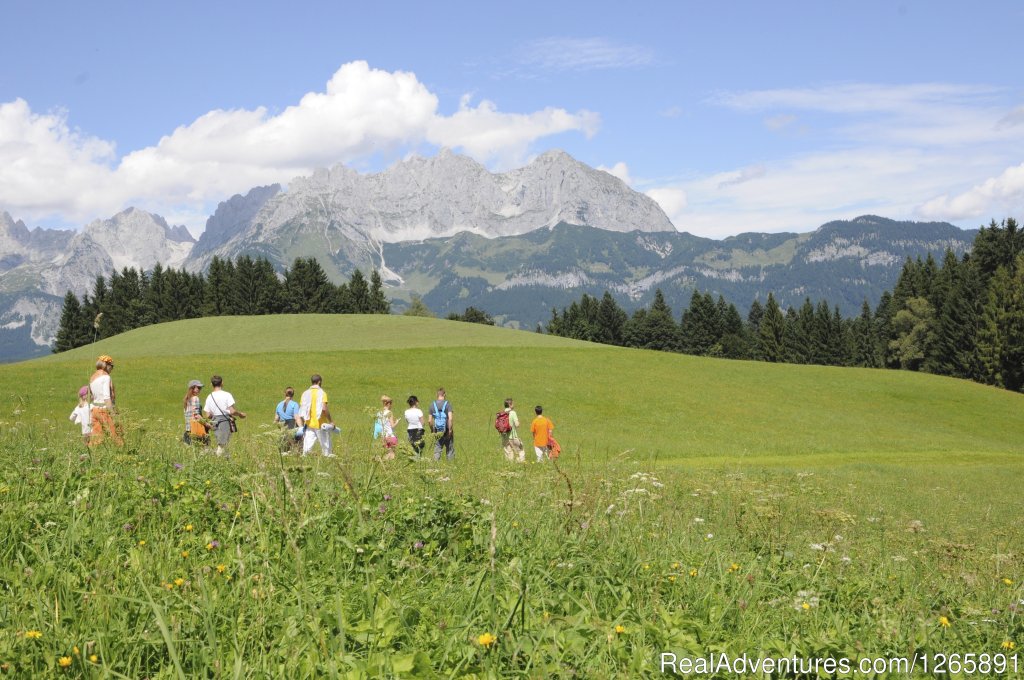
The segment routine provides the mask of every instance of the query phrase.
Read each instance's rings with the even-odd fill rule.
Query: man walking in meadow
[[[495,425],[501,435],[503,451],[507,460],[511,462],[516,461],[525,464],[525,451],[521,440],[518,434],[519,421],[518,416],[514,409],[514,402],[511,397],[504,400],[504,410],[497,415]]]
[[[214,433],[218,444],[215,454],[219,456],[226,452],[231,436],[237,429],[235,418],[245,418],[246,414],[236,409],[235,402],[232,394],[223,389],[223,378],[218,375],[213,375],[210,380],[212,389],[205,402],[204,409],[206,417],[212,420]]]
[[[543,409],[541,405],[536,405],[535,410],[536,416],[531,425],[531,431],[533,435],[536,458],[537,462],[541,462],[548,457],[548,449],[554,425],[550,419],[543,415]]]
[[[434,461],[440,460],[442,451],[446,450],[446,456],[449,461],[454,460],[455,454],[453,423],[453,412],[447,399],[445,390],[442,386],[437,392],[437,398],[430,406],[430,422],[433,434],[437,437],[434,446]]]
[[[324,457],[334,457],[331,448],[331,434],[334,429],[333,420],[329,410],[327,393],[322,389],[322,377],[318,374],[312,374],[311,379],[311,386],[301,396],[297,419],[302,421],[304,428],[302,455],[306,455],[312,450],[314,443],[319,442],[321,452]]]

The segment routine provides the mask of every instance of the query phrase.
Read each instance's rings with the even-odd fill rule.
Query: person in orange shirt
[[[536,416],[531,425],[531,431],[533,434],[535,451],[537,462],[542,462],[544,459],[549,458],[548,452],[549,440],[554,427],[553,423],[550,419],[543,415],[543,410],[542,406],[538,405],[534,408]]]

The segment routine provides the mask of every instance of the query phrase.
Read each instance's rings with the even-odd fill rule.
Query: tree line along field
[[[1021,494],[1009,480],[1020,478],[1023,423],[1020,395],[963,381],[898,372],[724,361],[610,347],[454,322],[373,316],[300,316],[196,320],[146,328],[68,353],[0,369],[7,408],[0,416],[0,670],[15,676],[133,677],[254,676],[290,677],[604,677],[655,674],[660,653],[851,658],[961,652],[1012,656],[1021,640]],[[440,384],[447,388],[456,416],[457,461],[374,460],[372,413],[382,392],[400,402],[413,390],[425,403]],[[270,418],[285,384],[303,389],[313,371],[321,373],[340,426],[339,459],[280,457]],[[246,412],[229,460],[180,445],[180,405],[187,380],[217,372]],[[127,446],[86,451],[66,417],[99,352],[113,354]],[[557,465],[508,465],[501,456],[492,418],[506,395],[514,397],[523,422],[538,401],[553,418],[564,452]]]

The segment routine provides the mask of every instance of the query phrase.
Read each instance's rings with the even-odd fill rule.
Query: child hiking
[[[91,409],[89,401],[89,386],[82,386],[78,392],[78,402],[77,406],[72,412],[69,417],[72,422],[80,425],[83,442],[88,446],[91,432]]]
[[[542,406],[538,405],[534,408],[536,416],[531,425],[531,431],[533,436],[536,459],[538,463],[549,457],[549,446],[552,439],[551,435],[554,427],[553,423],[550,419],[543,415],[543,410]]]
[[[391,410],[393,401],[388,395],[382,395],[380,399],[381,401],[381,409],[376,415],[377,422],[380,426],[383,444],[385,449],[385,459],[395,459],[395,449],[397,445],[397,438],[394,433],[394,427],[398,422]]]
[[[406,400],[409,407],[404,414],[407,425],[407,435],[411,446],[417,459],[421,456],[425,447],[424,434],[424,416],[423,412],[419,407],[419,402],[417,396],[413,395]]]

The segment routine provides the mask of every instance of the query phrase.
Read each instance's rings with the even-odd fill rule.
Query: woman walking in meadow
[[[424,423],[424,416],[423,412],[419,407],[418,399],[414,394],[408,398],[407,403],[409,408],[405,410],[404,415],[407,425],[407,435],[416,457],[420,457],[425,447],[424,434],[425,430]]]
[[[116,396],[115,389],[110,375],[114,367],[113,359],[108,355],[101,355],[96,362],[96,369],[89,381],[89,387],[92,400],[91,414],[92,428],[89,445],[93,447],[103,442],[106,432],[117,446],[122,446],[124,442],[115,425],[113,418]]]
[[[398,422],[391,411],[392,403],[392,399],[385,394],[380,397],[382,408],[377,414],[377,421],[380,425],[381,429],[382,439],[386,452],[385,459],[395,459],[395,454],[394,450],[397,445],[397,438],[394,433],[394,427]]]
[[[186,444],[196,443],[205,445],[209,444],[208,430],[202,416],[202,412],[199,394],[203,386],[200,380],[190,380],[183,401],[183,411],[185,422],[185,430],[182,441]]]
[[[295,390],[291,387],[286,387],[284,394],[284,398],[276,407],[275,412],[274,423],[279,425],[283,430],[281,445],[281,453],[286,454],[293,449],[297,449],[302,438],[296,435],[296,416],[300,405],[293,399]]]

